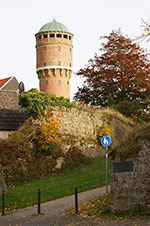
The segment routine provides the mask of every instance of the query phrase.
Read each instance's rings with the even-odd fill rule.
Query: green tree
[[[48,106],[63,106],[69,108],[73,107],[74,105],[74,103],[70,102],[71,101],[67,98],[61,97],[56,97],[55,95],[42,92],[40,92],[36,89],[32,89],[27,92],[23,92],[19,97],[19,104],[24,110],[26,114],[33,117],[34,118],[39,118],[40,115],[44,115],[45,111]]]

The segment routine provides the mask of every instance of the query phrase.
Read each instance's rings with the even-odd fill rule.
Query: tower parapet
[[[38,75],[40,91],[54,94],[59,97],[63,96],[66,98],[70,98],[70,80],[73,68],[72,52],[73,46],[73,35],[66,26],[60,23],[59,24],[54,18],[53,21],[44,25],[35,36],[36,38],[36,71]]]

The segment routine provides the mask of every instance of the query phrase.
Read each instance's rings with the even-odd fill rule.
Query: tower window
[[[61,65],[61,61],[59,61],[58,63],[59,67]]]
[[[44,46],[44,51],[46,51],[46,46]]]
[[[44,34],[43,37],[46,38],[48,37],[47,34]]]
[[[61,47],[59,45],[58,47],[58,51],[61,51]]]
[[[71,68],[71,63],[69,64],[70,66]]]
[[[58,80],[58,85],[62,84],[61,83],[61,80]]]
[[[63,35],[63,36],[66,40],[68,37],[67,35]]]
[[[55,36],[55,34],[50,34],[50,38],[54,38]]]
[[[69,81],[67,81],[67,85],[69,85]]]
[[[61,38],[63,36],[61,34],[57,34],[57,38]]]
[[[60,74],[61,78],[63,75],[63,71],[64,70],[60,69]]]
[[[65,72],[65,76],[67,77],[68,73],[67,69]]]
[[[48,85],[48,80],[46,80],[46,85]]]
[[[71,40],[71,36],[69,36],[69,40]]]
[[[44,66],[46,66],[46,62],[44,62]]]
[[[38,37],[39,41],[42,37],[40,34]]]

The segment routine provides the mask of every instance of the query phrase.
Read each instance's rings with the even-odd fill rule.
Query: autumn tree
[[[143,35],[137,38],[140,39],[144,40],[147,39],[145,40],[150,41],[150,20],[146,21],[147,20],[142,19],[142,23],[141,27],[143,32],[142,34]]]
[[[35,141],[37,148],[37,150],[42,152],[48,155],[55,149],[60,142],[59,137],[59,125],[60,121],[57,117],[57,115],[54,116],[53,113],[49,112],[46,112],[44,116],[41,115],[39,119],[39,123],[38,125],[36,137],[34,141]]]
[[[150,92],[150,63],[148,58],[148,54],[140,46],[135,43],[129,38],[123,35],[120,30],[112,31],[109,35],[100,38],[101,42],[101,46],[99,50],[99,54],[95,54],[94,58],[89,60],[87,65],[82,69],[77,72],[77,75],[85,78],[84,84],[80,89],[78,86],[78,90],[75,95],[74,99],[78,101],[82,101],[89,104],[94,105],[98,105],[102,107],[113,105],[115,105],[123,101],[134,101],[137,105],[139,109],[147,109],[147,100],[149,96]]]

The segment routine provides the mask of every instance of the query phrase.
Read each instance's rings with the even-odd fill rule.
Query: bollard
[[[2,190],[2,215],[5,215],[5,192],[6,191]]]
[[[40,201],[40,187],[38,190],[38,214],[42,213],[41,212]]]
[[[78,190],[76,186],[75,189],[75,214],[78,214]]]

